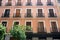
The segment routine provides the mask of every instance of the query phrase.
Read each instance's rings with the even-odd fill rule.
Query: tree
[[[12,28],[10,32],[14,39],[15,40],[26,40],[26,34],[25,36],[26,29],[27,27],[30,31],[30,27],[26,26],[15,25],[13,28],[13,30]]]
[[[6,32],[6,27],[1,24],[0,25],[0,40],[4,40],[4,36]]]

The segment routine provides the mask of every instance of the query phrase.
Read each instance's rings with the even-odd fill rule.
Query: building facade
[[[6,32],[9,32],[11,28],[12,30],[13,26],[13,25],[17,25],[17,24],[21,25],[25,25],[26,27],[26,25],[32,27],[32,30],[27,30],[26,34],[27,36],[27,40],[60,40],[59,37],[60,39],[60,14],[59,9],[57,5],[57,0],[0,0],[0,23],[2,23],[4,27],[5,25],[6,27]],[[12,40],[11,37],[10,40]]]

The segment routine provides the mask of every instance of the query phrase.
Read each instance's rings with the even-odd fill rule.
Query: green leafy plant
[[[4,36],[6,32],[6,27],[1,24],[0,25],[0,40],[4,40]]]
[[[12,28],[10,32],[14,39],[15,40],[26,40],[26,34],[25,36],[26,28],[30,30],[30,27],[26,26],[14,25],[13,30]]]

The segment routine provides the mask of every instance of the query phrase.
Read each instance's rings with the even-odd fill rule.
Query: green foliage
[[[32,30],[31,26],[26,26],[26,30],[31,31]]]
[[[4,40],[4,36],[6,32],[6,27],[1,24],[0,25],[0,40]]]
[[[11,34],[14,38],[16,40],[26,40],[26,37],[25,33],[26,31],[26,27],[29,31],[31,28],[32,27],[26,26],[15,25],[13,28],[13,30],[12,28],[10,32]]]
[[[25,31],[24,30],[26,29],[22,28],[24,26],[16,25],[15,25],[11,31],[12,32],[10,32],[13,37],[17,39],[14,40],[22,40],[26,39]]]

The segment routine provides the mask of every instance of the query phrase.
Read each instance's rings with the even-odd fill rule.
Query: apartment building
[[[26,33],[27,38],[26,36],[27,39],[25,40],[60,40],[60,16],[59,9],[57,5],[57,0],[0,0],[0,23],[2,23],[4,27],[5,25],[6,27],[6,32],[9,32],[11,28],[12,30],[14,24],[15,25],[19,25],[17,24],[22,25],[27,26],[25,25],[32,27],[32,30],[27,30]],[[12,40],[14,39],[10,36],[7,36],[11,38],[5,38],[6,40],[10,39],[8,40]]]

